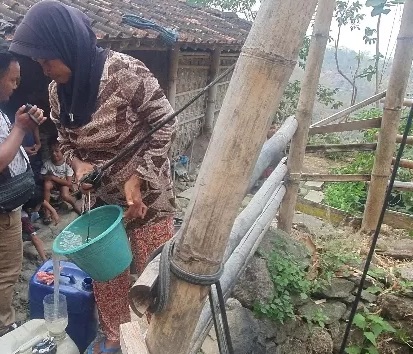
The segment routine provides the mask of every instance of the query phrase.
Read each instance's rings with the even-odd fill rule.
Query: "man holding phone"
[[[20,274],[23,254],[22,247],[21,206],[11,210],[0,209],[0,293],[1,297],[0,304],[0,337],[16,327],[14,310],[12,306],[12,299],[14,286]],[[25,134],[32,131],[47,119],[43,116],[43,111],[34,106],[27,111],[27,106],[21,106],[15,114],[15,122],[12,126],[6,114],[0,111],[0,194],[7,192],[1,186],[17,176],[26,172],[28,168],[28,157],[21,145]],[[20,67],[16,58],[4,47],[0,45],[0,103],[8,100],[20,82]],[[36,119],[37,123],[29,116],[31,115]]]

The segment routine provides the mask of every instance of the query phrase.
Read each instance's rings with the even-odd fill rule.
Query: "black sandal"
[[[0,337],[5,335],[9,333],[15,329],[19,327],[23,324],[23,321],[17,321],[13,323],[7,327],[6,326],[6,331],[0,335]]]

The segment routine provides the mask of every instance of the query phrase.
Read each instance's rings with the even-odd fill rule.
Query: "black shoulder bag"
[[[26,203],[33,195],[35,186],[34,176],[30,166],[30,163],[25,154],[21,151],[19,151],[23,156],[26,161],[27,167],[25,172],[13,177],[11,175],[10,169],[7,167],[4,171],[0,172],[0,213],[10,212]],[[9,124],[1,111],[0,113],[7,123],[8,126]]]

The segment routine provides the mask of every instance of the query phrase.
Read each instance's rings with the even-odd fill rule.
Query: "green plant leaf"
[[[377,346],[376,341],[376,337],[373,332],[364,332],[364,337],[368,339],[374,346]]]
[[[375,7],[380,5],[384,5],[385,4],[387,0],[367,0],[365,5],[369,7]]]
[[[367,324],[365,317],[361,314],[360,313],[356,314],[354,318],[353,323],[355,325],[361,329],[365,329]]]
[[[351,346],[347,348],[346,347],[345,352],[348,354],[361,354],[362,350],[363,349],[357,346]]]
[[[371,346],[367,348],[368,353],[371,354],[380,354],[375,346]]]

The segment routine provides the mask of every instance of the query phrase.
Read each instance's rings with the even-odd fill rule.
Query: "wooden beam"
[[[315,145],[307,145],[305,151],[309,153],[314,152],[338,152],[361,151],[372,151],[376,150],[377,143],[354,143],[350,144],[337,144]]]
[[[120,341],[122,352],[124,354],[149,354],[145,341],[142,330],[140,327],[139,323],[135,321],[135,322],[124,323],[120,325]]]
[[[287,1],[263,1],[261,5],[238,60],[195,185],[193,199],[189,205],[181,228],[179,241],[175,246],[172,261],[180,268],[188,273],[204,275],[214,275],[221,267],[229,235],[251,177],[255,162],[261,149],[270,124],[270,120],[282,97],[284,90],[295,67],[302,41],[316,6],[318,0],[297,0],[293,2]],[[187,354],[190,349],[190,343],[207,295],[209,287],[192,284],[171,276],[169,303],[161,313],[154,314],[151,320],[146,339],[148,350],[151,354]]]
[[[323,126],[310,128],[309,135],[322,134],[338,132],[342,132],[360,130],[368,129],[373,128],[380,128],[381,124],[381,118],[374,118],[376,119],[371,119],[356,121],[334,124],[325,125]]]
[[[395,181],[393,187],[393,189],[401,191],[405,191],[408,192],[413,191],[413,182],[407,182]]]
[[[413,161],[411,160],[405,159],[401,159],[400,162],[399,167],[410,169],[413,169]],[[392,164],[393,166],[397,158],[392,158]]]
[[[207,101],[205,117],[205,124],[204,126],[207,133],[212,133],[214,125],[215,117],[215,110],[218,88],[216,85],[211,87],[208,91],[207,96]],[[220,64],[220,60],[221,50],[218,48],[213,51],[211,58],[211,64],[209,74],[209,82],[213,81],[219,74]]]
[[[176,95],[177,89],[178,71],[180,51],[180,47],[177,45],[170,50],[170,57],[168,77],[168,86],[167,97],[171,105],[175,109],[176,107]]]
[[[409,107],[413,106],[413,99],[405,98],[404,97],[403,106],[408,107]],[[386,101],[383,99],[381,99],[380,102],[383,103]]]
[[[322,126],[339,120],[358,110],[367,106],[377,101],[386,96],[386,91],[384,91],[365,100],[347,108],[341,111],[311,125],[310,128]]]
[[[363,230],[369,232],[375,229],[378,223],[387,190],[387,185],[391,171],[391,164],[395,149],[395,143],[398,131],[404,98],[409,80],[409,75],[413,60],[413,16],[413,0],[406,0],[403,9],[403,14],[399,33],[397,39],[397,43],[390,76],[389,80],[382,121],[372,173],[372,177],[365,208],[363,220]]]
[[[335,182],[345,182],[366,181],[370,181],[371,177],[371,175],[365,174],[366,175],[358,174],[314,174],[303,173],[301,176],[300,180],[303,181],[312,181]]]
[[[408,136],[406,142],[407,145],[413,145],[413,136]],[[401,143],[402,141],[403,135],[399,135],[399,133],[396,137],[396,143]]]

